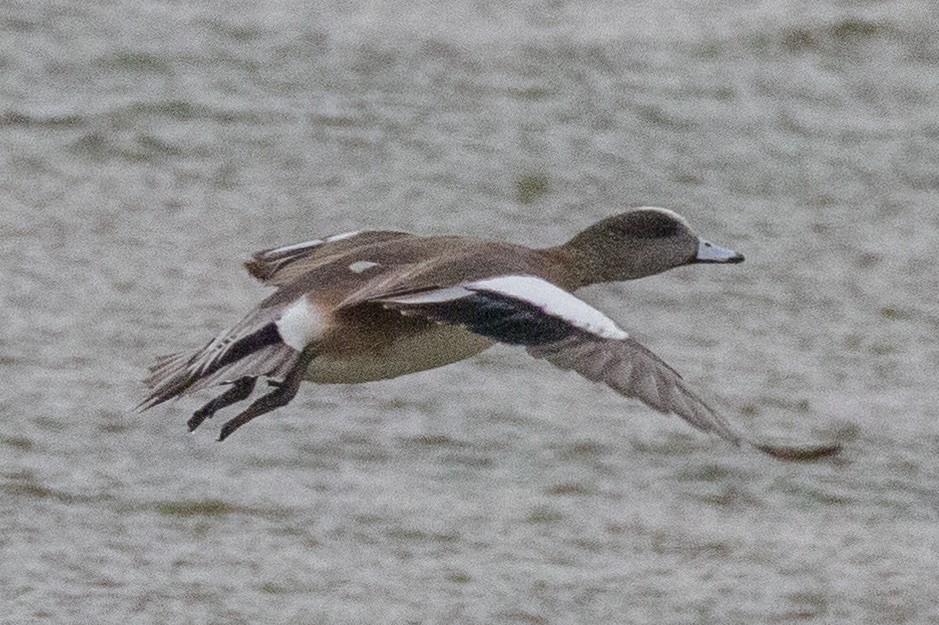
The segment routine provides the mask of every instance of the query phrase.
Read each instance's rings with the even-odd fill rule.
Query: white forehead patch
[[[615,322],[601,312],[575,296],[547,281],[533,276],[510,275],[471,282],[462,286],[471,291],[488,291],[497,293],[526,302],[539,308],[546,314],[563,320],[575,326],[605,339],[621,340],[628,338],[628,334],[617,326]]]
[[[371,268],[380,266],[380,263],[369,261],[358,261],[349,265],[348,268],[351,271],[358,274],[363,272]]]
[[[308,297],[304,295],[284,309],[283,313],[275,322],[279,334],[285,344],[298,351],[302,351],[308,344],[322,335],[326,326],[324,316],[317,306],[310,301]]]
[[[685,218],[679,214],[669,209],[652,206],[643,206],[632,210],[639,211],[655,211],[666,215],[679,222],[690,229],[690,226]]]

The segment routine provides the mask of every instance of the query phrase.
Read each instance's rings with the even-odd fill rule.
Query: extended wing
[[[638,399],[658,411],[677,415],[699,429],[713,433],[737,445],[745,443],[777,458],[791,460],[808,460],[836,454],[840,449],[839,445],[796,447],[768,445],[751,440],[732,427],[729,422],[696,394],[675,370],[621,329],[602,313],[568,292],[545,280],[531,276],[503,276],[467,282],[456,286],[381,298],[376,301],[391,309],[465,327],[472,332],[508,344],[525,346],[532,356],[546,360],[561,368],[575,371],[588,379],[606,384],[624,396]]]

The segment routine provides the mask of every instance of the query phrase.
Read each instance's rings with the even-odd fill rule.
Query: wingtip
[[[130,412],[135,413],[141,413],[153,407],[159,403],[154,396],[149,396],[137,404],[132,408]]]
[[[135,406],[132,411],[139,414],[157,406],[174,398],[172,395],[152,394]]]
[[[243,262],[243,266],[252,277],[263,282],[272,276],[275,271],[271,269],[271,265],[267,262],[259,255],[263,254],[259,252],[250,259]]]

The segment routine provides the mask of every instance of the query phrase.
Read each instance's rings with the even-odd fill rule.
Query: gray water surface
[[[931,2],[571,2],[256,2],[3,2],[0,8],[0,621],[7,623],[546,623],[937,623],[939,572],[939,306],[939,16]],[[218,419],[189,435],[184,421],[211,394],[135,414],[147,365],[158,355],[198,347],[268,294],[239,265],[254,250],[354,229],[393,227],[427,234],[456,232],[539,245],[556,244],[586,225],[628,206],[663,205],[683,213],[704,236],[747,255],[743,265],[687,267],[639,282],[590,288],[582,294],[659,354],[752,434],[778,441],[843,440],[843,458],[820,464],[785,464],[722,442],[506,346],[454,366],[389,381],[355,386],[304,386],[294,402],[216,444]]]

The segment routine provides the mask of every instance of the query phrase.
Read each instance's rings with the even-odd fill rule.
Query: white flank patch
[[[358,274],[363,272],[371,268],[375,267],[380,266],[380,263],[369,261],[358,261],[349,265],[348,268],[351,271]]]
[[[312,304],[306,294],[287,307],[275,322],[278,331],[284,343],[297,351],[301,351],[314,339],[321,335],[325,327],[325,320],[316,306]]]
[[[568,292],[545,280],[531,276],[512,275],[493,278],[466,283],[465,288],[471,291],[488,291],[497,293],[532,304],[547,314],[568,322],[577,327],[603,338],[619,340],[627,338],[628,334],[617,326],[615,322],[599,311]]]

